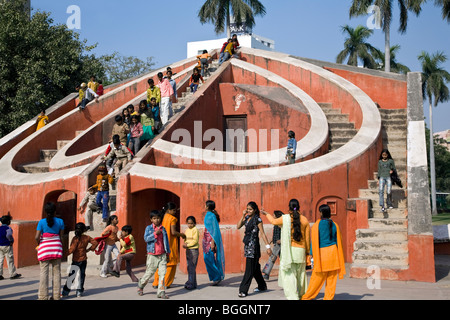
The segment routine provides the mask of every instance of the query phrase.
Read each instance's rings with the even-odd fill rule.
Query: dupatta
[[[214,213],[208,211],[205,216],[204,223],[205,227],[210,234],[214,241],[215,242],[217,254],[216,253],[217,266],[219,267],[221,274],[221,279],[224,279],[225,271],[225,259],[222,238],[219,225],[216,217]]]

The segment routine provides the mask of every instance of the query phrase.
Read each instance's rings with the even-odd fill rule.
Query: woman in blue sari
[[[205,230],[202,243],[204,260],[210,281],[213,281],[213,285],[217,285],[224,279],[225,273],[225,260],[222,239],[219,224],[220,218],[215,209],[215,202],[210,200],[206,201],[206,208],[207,212],[204,219]]]

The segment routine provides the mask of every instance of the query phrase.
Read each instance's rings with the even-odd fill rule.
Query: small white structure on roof
[[[245,34],[237,34],[238,39],[240,47],[245,47],[255,49],[259,49],[271,51],[275,51],[275,41],[270,39],[253,34],[243,33]],[[187,45],[187,58],[191,58],[200,54],[205,50],[209,52],[214,49],[220,49],[227,40],[227,38],[221,38],[219,39],[202,41],[188,42]]]

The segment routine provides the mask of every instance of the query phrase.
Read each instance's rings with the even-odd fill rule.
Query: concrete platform
[[[407,281],[395,281],[381,280],[378,288],[373,288],[373,283],[363,279],[356,279],[350,278],[346,275],[343,280],[338,280],[335,300],[385,300],[450,300],[450,256],[436,256],[436,283],[431,283]],[[238,289],[244,274],[228,274],[225,279],[217,286],[211,286],[207,275],[203,274],[197,275],[198,289],[190,291],[183,288],[188,276],[178,271],[174,283],[166,292],[170,297],[169,301],[179,301],[174,303],[181,306],[194,300],[197,305],[212,303],[223,300],[252,304],[257,300],[267,303],[286,300],[282,289],[278,285],[278,279],[276,275],[267,281],[268,290],[261,293],[252,293],[257,284],[253,280],[248,296],[244,298],[238,298]],[[152,289],[151,282],[145,287],[143,296],[137,296],[137,284],[132,282],[126,273],[122,270],[120,278],[109,276],[105,278],[87,275],[86,279],[84,296],[77,299],[73,290],[68,297],[61,300],[75,301],[104,300],[147,300],[162,301],[156,297],[156,289]],[[32,300],[37,300],[37,295],[39,284],[39,265],[19,269],[18,272],[22,274],[22,278],[10,281],[7,269],[4,269],[3,275],[5,279],[0,281],[0,300],[13,300],[17,301]],[[144,276],[145,266],[134,267],[134,272],[138,278]],[[62,263],[62,287],[65,283],[67,263]],[[316,299],[323,300],[323,289]],[[312,271],[307,271],[308,281]],[[351,268],[347,264],[347,273]]]

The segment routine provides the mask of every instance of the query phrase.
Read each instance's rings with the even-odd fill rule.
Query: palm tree
[[[396,61],[396,55],[400,49],[400,45],[395,45],[391,47],[390,52],[390,64],[391,72],[403,74],[406,74],[411,71],[408,67]],[[375,52],[374,57],[378,64],[378,69],[380,70],[384,70],[385,68],[385,53],[380,51],[376,51],[378,52]]]
[[[437,214],[436,199],[436,184],[435,167],[434,144],[432,109],[433,105],[436,107],[438,103],[448,101],[450,97],[449,89],[445,83],[450,81],[450,73],[439,66],[446,61],[447,57],[442,52],[438,52],[430,56],[427,52],[423,51],[418,58],[421,62],[422,66],[422,88],[424,99],[428,98],[429,104],[430,141],[430,172],[431,184],[432,206],[432,213],[433,215]]]
[[[364,67],[375,69],[377,65],[375,60],[372,56],[379,50],[374,47],[366,41],[373,33],[373,30],[371,30],[366,27],[360,25],[355,28],[346,25],[341,27],[343,33],[349,36],[345,39],[344,48],[338,55],[336,59],[336,63],[342,63],[348,57],[347,65],[358,66],[358,59],[362,60]]]
[[[265,8],[261,2],[257,0],[206,0],[205,2],[199,11],[198,16],[202,24],[206,23],[210,23],[214,24],[216,34],[219,34],[225,31],[226,26],[227,38],[231,37],[230,25],[231,15],[234,17],[234,21],[238,24],[241,24],[244,20],[248,27],[252,28],[255,24],[254,16],[257,15],[264,16],[266,13]]]
[[[380,10],[382,28],[385,35],[385,71],[390,73],[390,29],[392,18],[393,0],[352,0],[352,4],[349,13],[351,17],[366,15],[370,6],[373,5],[377,6]],[[406,33],[408,17],[408,11],[412,11],[417,17],[421,11],[421,5],[427,1],[425,0],[398,0],[398,4],[400,9],[400,22],[399,33]]]
[[[435,5],[438,6],[442,6],[442,15],[443,19],[450,23],[450,0],[435,0]]]

